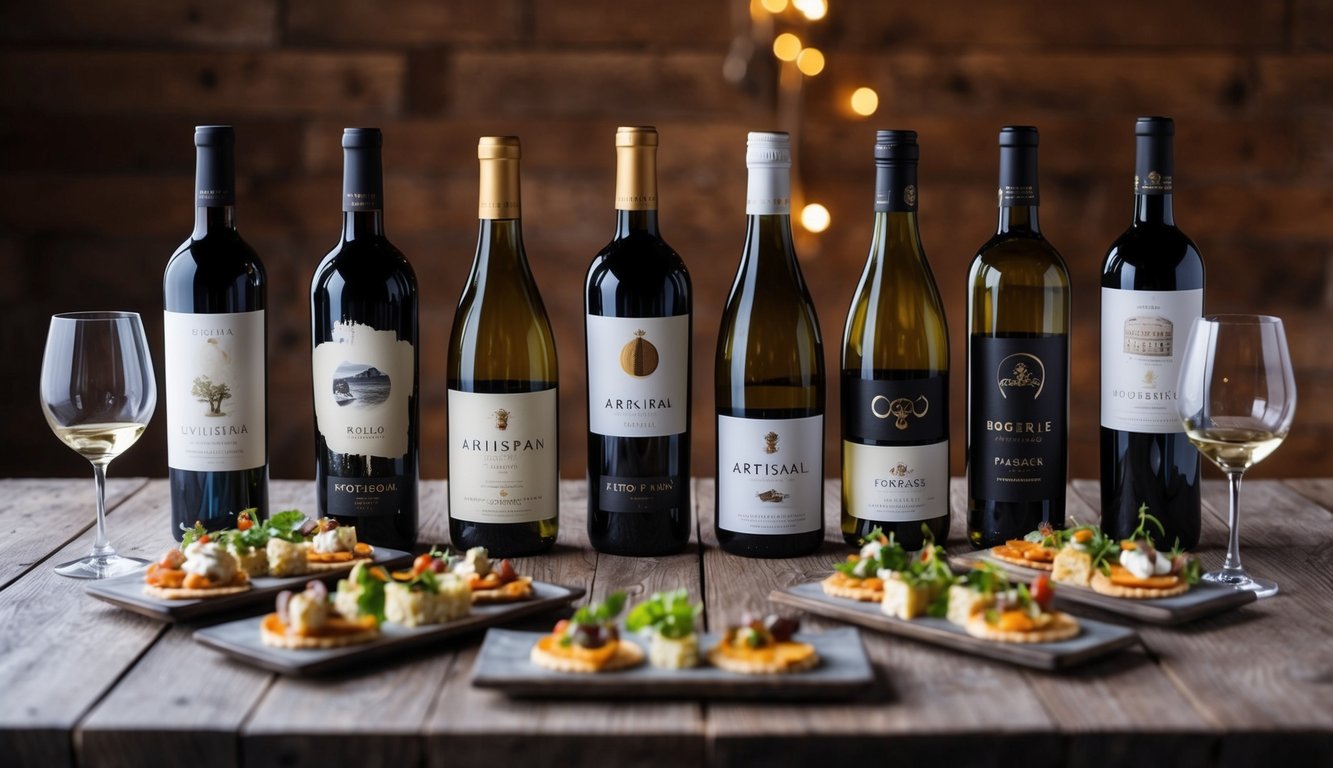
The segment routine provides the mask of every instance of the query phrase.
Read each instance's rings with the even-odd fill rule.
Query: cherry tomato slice
[[[1048,574],[1041,574],[1032,583],[1031,593],[1034,600],[1043,610],[1049,610],[1054,594]]]

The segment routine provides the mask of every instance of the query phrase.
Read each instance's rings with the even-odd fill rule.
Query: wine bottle
[[[480,164],[479,231],[475,258],[456,312],[449,341],[448,368],[449,525],[452,544],[461,551],[481,545],[500,558],[548,551],[556,539],[558,522],[558,364],[550,322],[528,264],[522,236],[519,175],[520,143],[517,137],[481,137],[477,149]]]
[[[1042,236],[1038,223],[1037,130],[1029,126],[1007,126],[1000,131],[1000,180],[998,232],[982,246],[970,267],[968,309],[970,340],[967,359],[968,395],[968,534],[974,547],[988,547],[1027,534],[1043,522],[1063,528],[1067,469],[1070,289],[1067,267],[1057,250]]]
[[[601,552],[628,555],[661,555],[681,551],[688,543],[692,521],[690,509],[690,448],[692,287],[683,261],[659,234],[656,171],[657,131],[649,126],[617,128],[616,227],[615,237],[595,257],[586,276],[585,331],[589,413],[588,440],[588,530],[592,545]]]
[[[867,261],[847,316],[841,362],[842,440],[842,499],[841,526],[845,540],[854,546],[875,526],[891,534],[910,551],[924,546],[923,523],[937,542],[946,540],[949,527],[949,349],[947,323],[939,292],[921,244],[917,218],[919,145],[914,131],[878,131],[874,151],[876,170],[873,237]]]
[[[380,129],[348,128],[343,131],[344,169],[341,238],[316,269],[311,285],[312,375],[315,415],[317,512],[357,528],[358,539],[374,545],[406,550],[415,545],[418,523],[419,436],[418,303],[416,277],[407,259],[385,236]]]
[[[737,273],[723,312],[717,347],[715,372],[717,461],[715,494],[716,532],[721,548],[734,554],[756,557],[791,557],[811,553],[823,542],[823,466],[825,387],[822,343],[817,317],[793,248],[790,220],[790,139],[786,133],[750,132],[747,143],[747,234]]]
[[[262,519],[268,510],[266,318],[266,272],[259,258],[237,232],[234,181],[234,133],[231,126],[196,126],[196,209],[194,231],[172,255],[164,273],[164,348],[172,534],[178,539],[198,521],[212,531],[233,526],[238,512],[253,507]]]
[[[1165,535],[1154,532],[1163,548],[1177,544],[1188,549],[1197,546],[1201,526],[1199,452],[1189,440],[1176,409],[1176,388],[1183,351],[1194,320],[1202,315],[1205,271],[1197,246],[1175,226],[1173,214],[1173,120],[1165,117],[1142,117],[1136,123],[1135,201],[1133,222],[1108,250],[1101,277],[1101,469],[1102,529],[1115,538],[1128,538],[1139,524],[1139,507],[1144,503],[1165,528]]]

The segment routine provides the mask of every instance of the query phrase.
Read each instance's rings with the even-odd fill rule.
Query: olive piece
[[[799,629],[800,625],[799,619],[776,615],[771,615],[765,618],[765,627],[777,642],[788,642]]]
[[[590,649],[600,647],[605,644],[602,635],[601,627],[597,625],[589,625],[579,624],[576,628],[572,636],[572,642],[577,646]]]
[[[301,536],[307,537],[313,534],[319,527],[317,522],[307,518],[302,524],[298,530]]]
[[[328,596],[328,590],[324,583],[320,581],[312,580],[307,583],[306,590],[312,598],[318,601],[326,600]]]

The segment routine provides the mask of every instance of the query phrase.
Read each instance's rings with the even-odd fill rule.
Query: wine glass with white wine
[[[1222,570],[1206,573],[1203,579],[1255,592],[1259,598],[1277,594],[1278,586],[1274,581],[1252,577],[1242,568],[1239,550],[1239,493],[1243,472],[1272,453],[1289,433],[1296,406],[1295,382],[1282,321],[1277,317],[1252,315],[1212,315],[1199,318],[1192,328],[1180,373],[1177,407],[1190,441],[1227,476],[1229,487],[1229,538],[1227,554]]]
[[[92,579],[108,578],[138,571],[147,561],[117,555],[107,539],[105,521],[105,493],[106,469],[111,460],[135,443],[146,427],[156,406],[155,376],[139,314],[129,312],[73,312],[52,316],[41,372],[40,395],[42,409],[50,427],[65,444],[92,463],[95,477],[97,505],[96,539],[91,555],[56,566],[56,572],[64,576]]]

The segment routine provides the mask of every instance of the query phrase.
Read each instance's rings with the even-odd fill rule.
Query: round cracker
[[[288,649],[331,649],[365,643],[378,637],[380,633],[378,626],[358,632],[324,636],[312,636],[290,635],[283,632],[276,632],[270,629],[267,621],[261,623],[261,640],[264,645]]]
[[[1071,638],[1077,635],[1080,630],[1077,620],[1070,615],[1057,611],[1051,613],[1052,621],[1042,629],[1024,632],[998,629],[987,622],[984,611],[972,614],[965,626],[965,631],[974,637],[1008,643],[1041,643],[1054,642]]]
[[[620,670],[636,666],[644,662],[644,650],[631,641],[619,640],[615,654],[603,664],[599,666],[589,660],[554,654],[542,648],[540,644],[534,644],[530,654],[530,660],[537,665],[557,672],[587,674]]]
[[[830,596],[864,602],[881,602],[884,594],[882,589],[877,590],[864,587],[853,586],[848,582],[862,581],[858,579],[854,580],[836,572],[820,582],[824,592]]]
[[[514,602],[528,599],[532,597],[534,593],[531,577],[521,577],[517,580],[503,585],[497,588],[472,591],[472,603],[477,604],[488,604]]]
[[[991,557],[1009,563],[1033,569],[1040,570],[1049,571],[1053,570],[1053,563],[1006,556],[995,552],[993,548],[989,553]]]
[[[1129,599],[1155,599],[1176,596],[1187,592],[1191,586],[1182,580],[1176,586],[1166,589],[1154,589],[1139,587],[1131,587],[1114,584],[1109,577],[1099,571],[1093,574],[1090,585],[1094,591],[1105,595]]]
[[[373,555],[353,558],[345,561],[329,562],[320,562],[307,560],[307,569],[311,573],[341,571],[350,569],[359,562],[369,562],[373,560]]]
[[[252,588],[248,580],[244,584],[230,586],[199,589],[200,588],[175,588],[145,585],[144,594],[151,597],[167,600],[205,599],[242,593],[248,591]]]
[[[813,646],[803,643],[792,643],[790,644],[803,646],[809,650],[808,654],[791,664],[782,664],[775,660],[767,661],[751,658],[736,657],[722,652],[721,646],[716,646],[708,652],[707,657],[712,665],[724,670],[741,674],[785,674],[802,672],[813,668],[819,664],[819,657]]]

